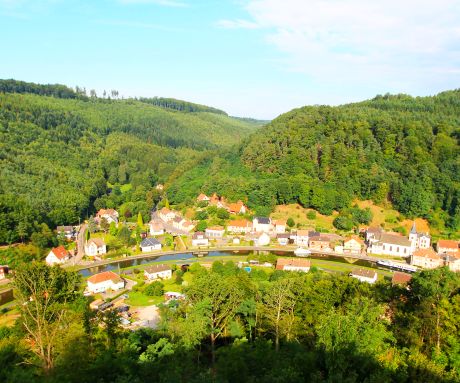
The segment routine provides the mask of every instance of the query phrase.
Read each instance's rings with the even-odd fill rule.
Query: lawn
[[[392,277],[393,273],[389,271],[380,270],[368,267],[359,266],[351,264],[332,261],[323,260],[317,259],[311,259],[311,265],[316,267],[322,269],[329,271],[346,273],[347,274],[355,269],[367,269],[376,271],[379,279],[383,279],[385,276]]]
[[[147,296],[142,293],[143,292],[135,291],[131,291],[127,293],[129,297],[125,302],[130,306],[147,306],[154,305],[164,302],[164,297]]]
[[[335,212],[330,216],[323,215],[317,212],[316,213],[316,218],[313,220],[309,220],[307,217],[307,212],[314,209],[310,209],[304,208],[298,204],[290,204],[288,205],[277,205],[274,212],[271,216],[274,219],[281,219],[288,220],[286,219],[291,218],[295,221],[296,225],[299,224],[301,228],[321,229],[323,231],[336,231],[332,223],[334,219],[339,213]]]
[[[0,327],[4,326],[8,326],[9,327],[13,326],[16,320],[20,315],[19,312],[15,306],[11,307],[10,303],[7,304],[2,306],[0,306],[0,311],[4,308],[8,308],[8,310],[5,314],[0,312]]]

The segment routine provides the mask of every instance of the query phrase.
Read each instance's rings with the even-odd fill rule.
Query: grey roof
[[[270,218],[266,217],[256,217],[253,219],[257,219],[258,223],[261,224],[270,224]]]
[[[379,226],[375,227],[369,227],[367,230],[368,233],[382,233],[383,231],[383,229]]]
[[[73,232],[74,230],[73,226],[57,226],[57,232]]]
[[[281,233],[277,235],[277,238],[284,238],[289,239],[290,237],[290,233]]]
[[[413,234],[417,234],[416,225],[415,221],[414,220],[410,233]]]
[[[143,247],[154,246],[160,244],[160,242],[155,238],[146,238],[142,240],[140,246]]]
[[[377,273],[373,270],[363,269],[356,269],[351,272],[352,275],[357,276],[365,277],[370,278],[374,278],[376,274]]]
[[[160,265],[153,265],[146,268],[143,270],[149,274],[151,274],[163,271],[170,270],[171,270],[171,267],[168,265],[162,264],[158,264]]]
[[[381,233],[376,239],[380,242],[395,245],[410,247],[411,246],[411,242],[408,238],[401,236],[393,234],[385,233]]]

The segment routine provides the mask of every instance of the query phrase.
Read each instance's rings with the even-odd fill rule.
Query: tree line
[[[174,279],[188,282],[181,287],[186,299],[160,305],[161,319],[156,329],[144,328],[132,331],[122,329],[115,311],[95,312],[88,309],[88,298],[82,297],[79,276],[75,273],[30,262],[16,268],[15,283],[21,316],[13,327],[0,329],[0,380],[10,382],[136,382],[159,381],[190,382],[402,382],[457,382],[460,378],[460,276],[444,268],[415,273],[407,286],[393,285],[386,280],[370,285],[339,274],[329,274],[313,269],[307,274],[253,268],[249,274],[231,262],[214,262],[210,270],[194,263],[187,272],[175,271]],[[161,284],[156,284],[145,293],[157,295],[162,293]]]

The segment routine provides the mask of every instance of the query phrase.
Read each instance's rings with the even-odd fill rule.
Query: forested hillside
[[[140,211],[146,215],[151,207],[146,202],[146,195],[159,180],[163,182],[176,174],[180,174],[208,151],[234,145],[257,128],[256,124],[234,119],[225,115],[205,112],[187,113],[162,108],[133,100],[112,100],[71,96],[73,90],[59,85],[44,86],[19,82],[3,82],[4,87],[0,97],[0,243],[9,243],[28,238],[36,231],[42,231],[44,222],[50,227],[60,224],[76,223],[107,203],[104,198],[110,191],[109,184],[128,184],[132,187],[129,201],[135,203],[133,215]],[[61,89],[68,89],[61,98]]]
[[[250,136],[241,145],[238,153],[231,152],[211,160],[203,161],[200,168],[196,168],[184,176],[173,186],[171,194],[180,200],[196,195],[199,188],[206,192],[219,190],[230,198],[248,198],[249,206],[263,212],[276,204],[298,202],[307,207],[313,207],[325,214],[348,207],[354,198],[371,199],[378,203],[389,201],[401,212],[409,217],[421,216],[429,218],[432,225],[445,226],[446,230],[457,231],[460,226],[460,91],[448,91],[433,97],[415,98],[406,95],[380,96],[368,101],[336,107],[312,106],[296,109],[277,118],[266,128]]]

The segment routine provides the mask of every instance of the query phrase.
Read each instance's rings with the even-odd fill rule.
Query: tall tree
[[[78,291],[79,275],[75,272],[68,272],[57,266],[50,267],[40,263],[33,262],[20,266],[15,273],[14,284],[21,314],[20,322],[24,327],[29,337],[31,350],[38,356],[45,371],[49,372],[53,367],[55,358],[55,348],[56,344],[68,325],[66,318],[69,311],[68,303],[73,302],[79,295]]]

